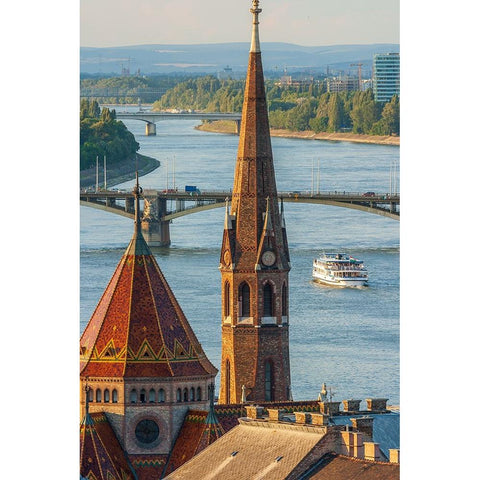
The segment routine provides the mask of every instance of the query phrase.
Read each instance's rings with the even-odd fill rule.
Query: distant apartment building
[[[394,94],[400,96],[400,58],[399,53],[389,53],[387,54],[375,54],[373,61],[373,89],[375,101],[380,102],[389,102]]]
[[[354,77],[347,76],[345,77],[337,77],[327,78],[327,91],[330,93],[337,93],[345,91],[349,92],[354,91],[359,89],[359,85],[358,78]]]

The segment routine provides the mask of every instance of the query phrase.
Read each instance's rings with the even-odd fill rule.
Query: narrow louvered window
[[[272,401],[274,400],[273,395],[273,369],[272,362],[268,360],[265,364],[265,400],[268,401]]]
[[[224,283],[224,316],[229,316],[230,314],[230,285],[228,281]]]
[[[282,316],[287,316],[287,287],[285,283],[284,282],[282,289]]]
[[[164,389],[160,389],[158,393],[159,401],[161,403],[165,402],[165,393]]]
[[[270,283],[268,283],[264,286],[263,293],[263,316],[266,317],[272,317],[274,316],[273,307],[273,292],[272,287]]]
[[[154,403],[155,401],[155,391],[154,389],[150,389],[149,394],[149,403]]]
[[[130,393],[130,403],[136,403],[137,401],[137,393],[136,389],[133,389]]]
[[[250,315],[250,288],[248,284],[247,283],[243,283],[240,288],[240,301],[241,309],[240,316],[245,317],[249,317]]]

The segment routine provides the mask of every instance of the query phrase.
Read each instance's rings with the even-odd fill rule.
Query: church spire
[[[222,248],[219,267],[222,275],[222,364],[219,403],[239,403],[243,397],[248,401],[279,401],[288,400],[290,393],[290,372],[288,346],[288,273],[290,269],[288,247],[284,222],[279,206],[275,176],[259,37],[259,0],[253,0],[250,11],[253,15],[252,37],[246,81],[241,125],[230,212],[226,211]]]

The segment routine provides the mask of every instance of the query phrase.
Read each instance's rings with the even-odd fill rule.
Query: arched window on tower
[[[154,389],[150,389],[149,394],[149,403],[154,403],[155,401],[155,391]]]
[[[182,402],[182,392],[180,388],[178,388],[177,391],[176,401],[178,402]]]
[[[224,285],[224,316],[227,317],[230,315],[230,284],[227,280]]]
[[[184,388],[183,395],[183,400],[184,402],[188,402],[188,388]]]
[[[96,402],[99,403],[102,401],[102,393],[100,389],[97,389],[96,392]]]
[[[88,391],[88,396],[89,402],[93,402],[94,398],[94,393],[92,388],[89,388]]]
[[[287,305],[287,296],[288,298],[287,291],[287,286],[285,282],[282,287],[282,316],[286,316],[288,315],[287,310],[288,312]]]
[[[226,403],[230,405],[230,362],[227,358],[225,366],[225,380],[226,398]]]
[[[201,387],[198,387],[197,390],[197,401],[201,401],[202,399],[202,391]]]
[[[107,388],[104,392],[104,401],[105,403],[109,403],[110,399],[110,393],[108,389]]]
[[[273,291],[272,286],[269,282],[264,286],[263,291],[263,316],[266,317],[272,317],[274,316],[274,312]]]
[[[164,389],[160,389],[158,393],[158,401],[161,403],[165,402],[165,393]]]
[[[240,305],[241,309],[240,314],[241,317],[249,317],[250,315],[250,288],[248,284],[249,283],[243,283],[240,287]]]
[[[193,387],[191,387],[190,392],[190,401],[195,401],[195,388]]]
[[[274,400],[273,389],[274,383],[273,378],[273,366],[271,361],[267,360],[265,364],[265,400],[268,401],[272,401]]]
[[[136,389],[132,389],[130,393],[130,403],[136,403],[137,401],[137,393]]]
[[[144,389],[142,389],[140,393],[140,403],[146,403],[146,390]]]
[[[112,403],[118,403],[118,393],[116,389],[115,388],[112,392]]]

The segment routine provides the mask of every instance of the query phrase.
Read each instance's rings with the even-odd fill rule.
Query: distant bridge
[[[150,246],[166,246],[170,244],[169,223],[175,218],[215,208],[224,207],[227,201],[231,200],[232,191],[222,191],[186,192],[172,189],[167,191],[153,190],[144,190],[143,195],[144,201],[144,209],[142,213],[142,230]],[[284,202],[321,204],[353,209],[384,216],[396,220],[400,220],[400,194],[366,194],[351,192],[324,192],[316,193],[291,191],[293,192],[278,192],[278,198]],[[134,219],[134,196],[132,192],[107,190],[98,192],[86,191],[80,192],[80,204]],[[175,209],[167,210],[167,200],[175,202]]]
[[[173,113],[169,112],[137,111],[139,112],[116,112],[116,116],[117,120],[128,119],[140,120],[146,122],[146,136],[156,135],[156,122],[164,120],[177,119],[200,120],[230,120],[235,122],[236,126],[236,133],[238,134],[240,130],[241,113],[226,113],[212,112],[208,113],[190,112]]]

